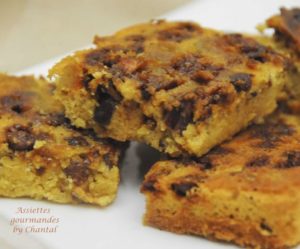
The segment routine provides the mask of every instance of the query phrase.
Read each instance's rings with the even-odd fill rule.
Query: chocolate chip
[[[257,156],[247,162],[246,165],[248,167],[259,167],[267,165],[269,162],[269,157],[266,155],[260,155],[262,156]]]
[[[151,96],[151,95],[147,89],[147,86],[146,85],[142,85],[140,89],[141,93],[142,99],[146,101],[150,100]]]
[[[143,121],[148,127],[149,128],[153,130],[154,130],[157,124],[154,118],[150,117],[144,115],[143,117]]]
[[[142,191],[156,192],[157,190],[155,187],[155,185],[156,181],[154,180],[149,180],[145,182],[144,182],[142,186]]]
[[[122,95],[118,92],[112,81],[110,80],[107,87],[106,87],[103,85],[98,85],[96,91],[95,95],[96,99],[100,104],[103,100],[107,99],[112,98],[114,101],[119,102],[123,99]]]
[[[241,47],[241,52],[245,53],[247,56],[249,58],[260,62],[263,63],[267,61],[267,51],[266,47],[265,47],[261,45],[257,44],[254,46],[248,46],[246,45]]]
[[[279,163],[278,163],[277,167],[280,168],[289,168],[296,167],[300,166],[300,151],[287,151],[289,152],[285,152],[283,155],[286,159],[286,160]]]
[[[234,87],[237,92],[246,91],[250,90],[252,85],[252,75],[244,73],[237,73],[235,74],[230,76],[230,83],[233,84]]]
[[[70,126],[71,122],[68,118],[65,117],[64,113],[51,113],[51,114],[47,116],[46,123],[49,125],[54,126],[56,127],[61,125]]]
[[[101,101],[101,106],[96,106],[94,110],[94,120],[101,125],[104,126],[108,125],[110,122],[115,109],[117,103],[112,99],[106,99]]]
[[[282,136],[288,136],[292,135],[295,131],[294,128],[282,122],[278,122],[274,124],[270,123],[260,125],[255,125],[251,127],[250,131],[250,135],[251,137],[260,139],[263,141],[259,141],[255,146],[257,146],[263,148],[274,148],[276,144],[280,140]]]
[[[210,103],[213,104],[225,104],[229,102],[230,98],[230,97],[229,93],[225,90],[221,88],[220,88],[218,89],[217,89],[213,92],[211,94]]]
[[[96,106],[94,112],[94,119],[100,124],[104,126],[108,125],[109,124],[116,106],[122,99],[122,97],[118,91],[117,91],[112,82],[109,82],[107,89],[104,85],[100,85],[97,87],[95,96],[97,101],[99,102],[100,106]]]
[[[114,163],[112,159],[110,154],[108,153],[104,155],[103,158],[104,161],[110,170],[114,165]]]
[[[75,136],[67,138],[66,137],[66,141],[67,141],[69,145],[74,146],[88,146],[89,144],[85,138],[81,136]]]
[[[179,196],[184,197],[186,196],[188,191],[195,187],[197,187],[197,184],[192,182],[184,182],[180,183],[175,183],[171,184],[171,189]]]
[[[46,168],[45,167],[42,167],[38,168],[34,171],[36,171],[36,175],[40,176],[44,174],[46,170]]]
[[[28,151],[32,150],[35,142],[35,138],[30,129],[24,126],[20,125],[15,125],[10,127],[9,127],[6,132],[6,137],[9,148],[16,151]]]
[[[117,63],[120,58],[118,57],[120,56],[115,56],[111,53],[117,49],[112,47],[113,48],[106,47],[108,48],[103,48],[99,50],[94,50],[88,54],[87,53],[86,59],[86,63],[92,66],[106,66],[110,68],[115,64]]]
[[[23,108],[19,105],[16,105],[11,108],[12,110],[13,111],[19,114],[21,114],[23,112]]]
[[[188,124],[192,122],[193,120],[193,103],[190,101],[184,101],[179,105],[181,106],[173,108],[171,111],[165,111],[165,115],[164,116],[166,124],[172,129],[184,130]]]
[[[272,233],[273,232],[271,227],[264,222],[261,222],[260,224],[260,228],[263,230],[267,231],[268,233]]]
[[[0,100],[0,102],[1,106],[7,109],[9,109],[16,113],[21,114],[25,109],[24,103],[29,101],[25,99],[23,95],[13,95],[11,96],[3,96]]]
[[[75,184],[76,185],[80,185],[84,183],[88,178],[91,173],[91,170],[89,169],[90,161],[87,157],[82,156],[82,157],[75,159],[71,159],[71,161],[68,167],[64,169],[64,173],[68,176],[72,178]]]
[[[88,74],[84,75],[84,76],[82,80],[82,82],[85,88],[88,89],[89,87],[90,80],[91,82],[94,78],[95,77],[91,74]]]

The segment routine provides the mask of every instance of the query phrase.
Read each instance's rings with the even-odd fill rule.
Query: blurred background
[[[52,58],[70,51],[90,44],[95,34],[106,35],[114,32],[121,28],[138,22],[147,21],[189,2],[189,0],[0,0],[0,71],[3,72],[13,73],[25,68]]]

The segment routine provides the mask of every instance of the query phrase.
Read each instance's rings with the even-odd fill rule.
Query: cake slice
[[[56,97],[65,107],[66,115],[76,127],[91,128],[102,136],[109,137],[120,141],[133,140],[146,143],[159,150],[172,156],[187,155],[201,156],[216,145],[229,138],[252,122],[260,120],[275,109],[277,99],[292,70],[288,59],[271,49],[259,43],[252,38],[238,34],[225,34],[221,32],[201,27],[194,23],[157,21],[150,23],[138,25],[123,30],[110,37],[95,37],[96,48],[80,51],[64,59],[51,69],[49,74],[57,84]]]
[[[243,247],[273,249],[291,247],[300,242],[300,117],[295,115],[280,113],[276,113],[263,124],[253,125],[230,140],[215,148],[204,156],[193,160],[179,160],[159,161],[148,171],[142,186],[142,191],[146,197],[146,213],[144,217],[144,224],[172,232],[198,235],[213,239],[235,243]]]
[[[64,116],[62,106],[55,101],[53,97],[54,85],[48,84],[43,78],[35,79],[29,76],[23,77],[16,77],[0,74],[0,197],[28,197],[36,199],[44,199],[60,203],[76,203],[80,202],[89,203],[105,206],[112,202],[115,198],[119,181],[119,173],[118,162],[121,150],[121,146],[114,142],[98,138],[92,131],[79,129],[75,129]]]

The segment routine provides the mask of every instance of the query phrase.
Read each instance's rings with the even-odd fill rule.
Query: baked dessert
[[[268,19],[265,24],[259,26],[259,30],[261,31],[261,35],[255,37],[256,40],[266,46],[271,47],[275,50],[283,54],[288,58],[289,58],[294,68],[293,70],[294,72],[291,76],[291,80],[288,80],[283,93],[284,93],[283,97],[285,105],[289,105],[291,108],[299,113],[300,109],[299,101],[300,97],[300,49],[300,8],[285,9],[287,8],[280,8],[280,14],[275,15]],[[264,32],[269,28],[274,29],[273,35],[271,36]]]
[[[159,150],[172,156],[187,155],[201,156],[214,146],[229,138],[253,121],[259,121],[266,115],[272,112],[276,106],[276,100],[291,70],[287,59],[273,50],[260,44],[253,39],[239,34],[225,34],[221,32],[200,27],[196,23],[155,21],[151,23],[143,24],[124,29],[112,36],[95,38],[96,48],[77,52],[72,56],[67,57],[51,69],[49,75],[57,84],[56,97],[65,107],[66,115],[76,127],[91,128],[101,135],[121,141],[134,140],[146,143]]]
[[[47,83],[43,78],[35,79],[29,76],[23,77],[16,77],[0,74],[0,130],[0,196],[9,197],[30,197],[36,199],[42,199],[62,203],[76,203],[80,202],[89,203],[105,206],[112,202],[115,198],[119,181],[119,174],[118,161],[122,146],[108,140],[100,139],[91,131],[73,128],[64,116],[63,107],[54,100],[53,95],[54,85]]]
[[[169,160],[157,162],[147,174],[142,186],[142,191],[146,197],[147,204],[144,219],[144,224],[177,233],[200,235],[208,238],[232,242],[248,248],[261,248],[270,249],[285,248],[293,246],[300,242],[300,195],[299,191],[300,183],[300,117],[293,114],[277,113],[263,124],[253,125],[237,135],[231,140],[215,148],[204,156],[193,160]]]

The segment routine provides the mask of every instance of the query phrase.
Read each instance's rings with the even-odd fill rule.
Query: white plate
[[[145,249],[162,248],[167,249],[198,248],[237,248],[232,245],[214,242],[193,236],[177,235],[143,226],[141,221],[144,211],[144,198],[139,192],[140,183],[144,174],[158,156],[154,151],[144,146],[133,144],[127,153],[122,170],[122,180],[116,201],[110,206],[103,209],[95,207],[82,205],[60,205],[42,201],[36,201],[25,199],[0,199],[0,248],[9,249],[66,249],[70,248],[75,249],[87,248],[92,249],[107,249],[118,248]],[[162,17],[174,20],[193,20],[199,22],[203,25],[220,29],[247,32],[255,32],[255,26],[271,15],[278,12],[279,7],[300,6],[300,0],[254,0],[250,1],[230,0],[203,0],[193,2]],[[52,215],[60,219],[56,233],[24,233],[19,235],[12,232],[13,227],[9,224],[12,218],[23,217],[40,217],[44,215],[30,214],[16,214],[18,207],[50,208]],[[52,60],[25,70],[17,74],[47,74],[47,70],[60,58],[56,58]]]

